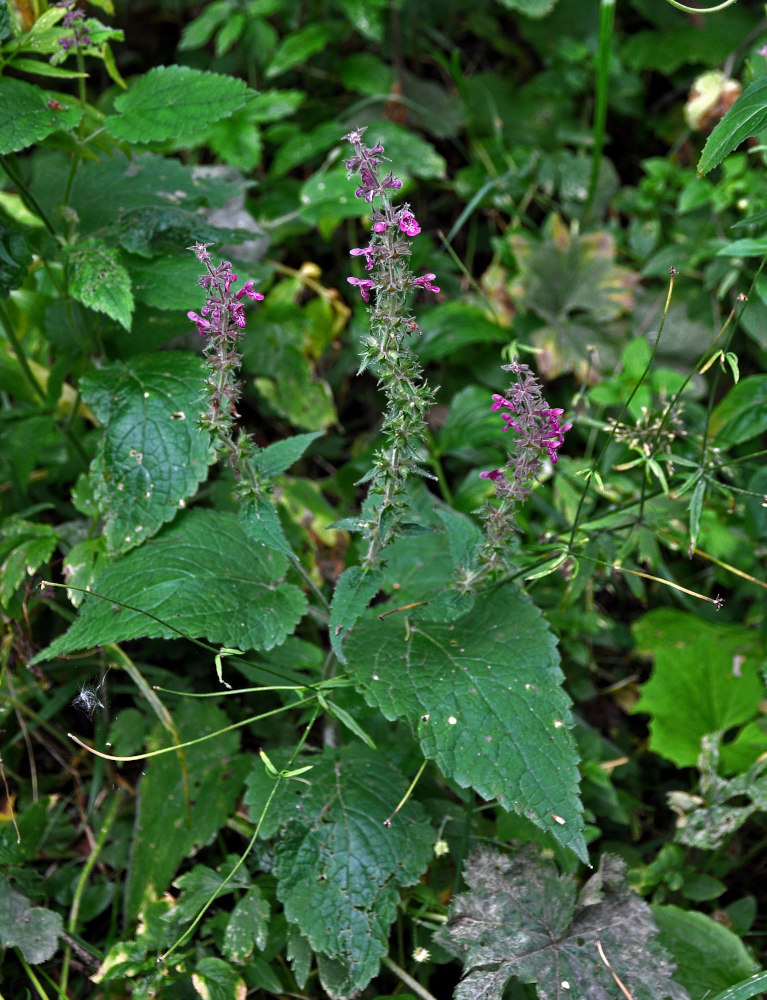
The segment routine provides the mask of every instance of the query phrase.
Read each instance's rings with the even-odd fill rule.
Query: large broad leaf
[[[712,993],[734,985],[757,971],[758,965],[748,953],[741,939],[733,932],[704,913],[686,910],[673,906],[656,906],[650,907],[665,947],[671,952],[677,964],[675,979],[684,986],[693,998],[711,997]]]
[[[703,175],[721,163],[728,154],[749,137],[756,136],[767,126],[767,77],[761,77],[751,83],[744,92],[715,126],[705,145],[698,164],[698,173]]]
[[[649,906],[628,888],[622,861],[605,855],[599,870],[578,894],[572,878],[559,876],[555,865],[524,850],[511,858],[494,851],[481,850],[470,858],[463,875],[471,891],[454,898],[447,927],[436,934],[439,942],[464,959],[465,975],[455,991],[455,1000],[500,1000],[507,982],[535,983],[538,1000],[621,1000],[624,996],[600,956],[597,943],[634,1000],[686,1000],[686,991],[671,979],[674,967],[663,948],[653,940],[657,932]]]
[[[704,736],[739,726],[757,716],[764,691],[760,670],[764,655],[763,644],[755,631],[740,626],[707,622],[699,617],[672,609],[658,609],[643,616],[633,627],[638,651],[654,656],[655,666],[652,677],[642,688],[641,696],[632,711],[650,713],[650,748],[681,767],[695,766]]]
[[[63,929],[63,921],[59,914],[48,909],[35,906],[24,896],[12,890],[10,884],[6,878],[0,875],[0,944],[3,948],[18,947],[25,960],[31,964],[40,964],[52,958],[58,946],[58,938]]]
[[[378,971],[381,958],[387,954],[389,930],[398,910],[398,886],[413,885],[428,866],[435,836],[419,805],[411,800],[399,811],[388,826],[383,824],[401,799],[407,785],[401,775],[377,755],[356,744],[340,750],[326,750],[307,775],[311,780],[292,807],[293,819],[276,844],[274,872],[277,879],[277,895],[283,903],[288,921],[297,925],[316,951],[332,961],[336,969],[332,983],[323,982],[331,996],[350,996],[363,989]]]
[[[203,365],[202,360],[183,352],[165,352],[138,358],[129,366],[117,361],[83,377],[80,386],[84,400],[105,427],[103,439],[91,467],[91,477],[95,498],[104,516],[104,531],[111,552],[126,551],[142,543],[175,517],[180,505],[193,494],[208,472],[209,436],[198,428]]]
[[[125,912],[128,919],[135,917],[144,904],[168,887],[182,859],[194,853],[212,840],[234,810],[250,760],[237,754],[239,742],[237,733],[229,732],[175,752],[159,755],[149,762],[138,788],[138,802],[125,901]],[[181,740],[191,740],[224,728],[231,723],[227,716],[210,702],[184,701],[173,715]],[[157,744],[168,746],[168,732],[159,725],[154,733]]]
[[[182,634],[241,649],[269,649],[283,642],[305,611],[306,597],[296,586],[280,581],[287,568],[287,557],[248,539],[234,514],[197,509],[182,513],[173,524],[138,549],[116,559],[94,582],[93,591],[107,598],[85,597],[80,614],[67,631],[38,656],[43,659],[96,645],[143,637],[170,638]]]
[[[127,93],[117,97],[114,106],[119,115],[110,115],[105,119],[104,127],[115,138],[130,142],[147,143],[171,139],[183,134],[197,131],[205,126],[228,116],[244,106],[248,92],[247,84],[235,78],[176,65],[168,67],[155,67],[135,82]]]
[[[349,671],[368,703],[379,708],[388,719],[405,718],[415,729],[425,756],[436,761],[443,773],[487,799],[497,798],[502,807],[527,817],[586,860],[582,813],[578,792],[578,756],[570,731],[570,700],[561,687],[562,679],[555,639],[532,601],[515,585],[509,583],[477,596],[472,610],[452,622],[428,621],[429,604],[420,609],[389,614],[383,620],[370,611],[347,639],[345,649]],[[448,578],[439,556],[422,561],[431,544],[424,538],[399,547],[387,570],[391,578],[401,570],[395,607],[435,597],[434,582]]]
[[[57,131],[75,128],[80,121],[81,111],[76,100],[64,105],[47,92],[20,80],[5,77],[0,80],[0,154],[6,154],[21,150]]]

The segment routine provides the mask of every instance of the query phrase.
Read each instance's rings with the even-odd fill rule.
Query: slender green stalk
[[[707,14],[721,11],[734,4],[738,0],[726,0],[712,7],[702,8],[690,7],[676,0],[666,0],[670,5],[687,13],[696,14]]]
[[[598,184],[602,155],[605,139],[605,131],[608,101],[611,46],[614,28],[615,0],[601,0],[599,46],[597,62],[597,75],[596,98],[592,138],[592,159],[590,179],[583,217],[588,218],[592,210]]]
[[[381,963],[390,970],[395,975],[412,991],[423,1000],[436,1000],[436,997],[411,976],[388,956],[384,956]]]
[[[70,935],[76,932],[81,902],[90,874],[103,847],[109,832],[116,818],[122,797],[120,793],[113,796],[112,802],[99,832],[99,836],[84,865],[76,886],[69,916],[67,928]],[[66,996],[71,958],[71,946],[67,944],[64,952],[60,982],[61,992]]]

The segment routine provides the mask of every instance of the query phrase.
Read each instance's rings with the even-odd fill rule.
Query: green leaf
[[[200,863],[190,871],[174,880],[173,885],[182,891],[175,905],[165,916],[166,921],[175,924],[185,924],[194,919],[211,898],[231,893],[245,885],[247,877],[242,873],[229,880],[224,887],[228,872],[214,870]]]
[[[570,701],[561,686],[563,679],[554,637],[531,600],[513,584],[507,584],[477,596],[471,611],[451,623],[419,620],[417,612],[388,615],[383,621],[370,611],[345,642],[350,674],[369,704],[378,707],[387,719],[404,718],[415,728],[425,756],[436,761],[444,774],[489,800],[497,798],[503,808],[527,817],[583,859],[587,858],[578,788],[578,757],[570,731]],[[409,582],[397,594],[397,605],[431,598],[428,586],[419,586],[419,575],[426,581],[433,570],[427,564],[422,574],[414,567]],[[418,540],[417,547],[423,549],[426,541]]]
[[[268,500],[260,497],[245,502],[240,506],[239,515],[240,523],[246,535],[255,542],[292,557],[293,551],[285,536],[278,513],[274,505]]]
[[[115,109],[121,114],[107,116],[103,127],[115,138],[129,142],[146,143],[171,139],[200,129],[230,115],[244,106],[248,90],[244,80],[176,65],[167,67],[155,67],[135,82],[127,93],[119,95],[114,102]]]
[[[70,268],[69,293],[78,301],[96,311],[104,313],[121,324],[126,330],[130,330],[134,305],[129,274],[120,262],[118,252],[97,239],[88,239],[78,244],[69,251],[68,256]]]
[[[434,834],[419,805],[411,800],[393,818],[390,828],[383,825],[403,795],[407,782],[379,756],[356,744],[350,747],[324,751],[320,758],[313,758],[312,785],[302,786],[294,816],[275,846],[274,873],[277,879],[277,893],[289,922],[297,925],[316,951],[340,964],[351,992],[364,988],[378,970],[381,958],[388,952],[389,929],[398,911],[397,887],[415,884],[431,859]]]
[[[422,339],[414,343],[414,350],[422,361],[439,361],[449,357],[462,348],[476,344],[493,343],[505,343],[508,339],[508,329],[490,321],[484,312],[476,306],[458,302],[451,302],[431,308],[421,310],[418,318],[424,333]]]
[[[366,570],[359,566],[351,566],[344,571],[338,580],[332,597],[328,627],[332,648],[341,663],[347,663],[342,647],[344,638],[357,622],[381,586],[381,574],[374,570]]]
[[[251,764],[249,758],[237,755],[238,734],[229,732],[181,750],[151,758],[138,787],[138,801],[125,900],[125,913],[128,920],[136,916],[145,903],[160,894],[168,887],[182,859],[193,854],[212,841],[233,811],[242,789],[242,782]],[[226,727],[230,722],[227,716],[210,702],[183,701],[173,714],[182,741],[197,738]],[[158,745],[168,746],[168,732],[159,725],[155,730],[154,739]]]
[[[183,502],[192,496],[207,473],[209,453],[209,435],[200,430],[197,422],[204,368],[202,360],[182,351],[140,356],[129,365],[116,362],[84,376],[80,383],[83,399],[106,428],[90,473],[96,500],[104,516],[104,530],[109,551],[124,552],[144,542],[175,516]]]
[[[227,924],[222,949],[225,956],[231,960],[239,962],[245,961],[252,955],[254,946],[262,952],[267,946],[270,915],[269,904],[259,887],[253,887],[240,899],[232,911]]]
[[[192,254],[181,255],[176,252],[155,254],[148,258],[125,254],[124,260],[132,281],[133,291],[136,299],[156,309],[163,310],[175,310],[188,309],[190,304],[190,288],[194,288],[200,276],[200,264]]]
[[[114,560],[95,581],[93,591],[106,596],[106,601],[89,595],[84,599],[80,614],[67,631],[38,656],[44,659],[96,645],[143,637],[175,638],[179,633],[240,649],[269,649],[285,641],[306,609],[306,597],[296,586],[280,581],[287,569],[287,558],[248,539],[234,514],[196,509],[180,514],[176,521],[142,546]],[[114,601],[131,607],[116,607]]]
[[[270,444],[256,455],[254,461],[257,473],[265,477],[275,477],[286,471],[290,466],[300,459],[313,441],[322,436],[322,432],[312,432],[292,436]]]
[[[700,912],[690,911],[671,905],[650,907],[665,947],[670,951],[677,964],[675,979],[686,988],[692,1000],[702,1000],[714,991],[726,989],[752,974],[757,968],[757,964],[751,957],[739,937],[726,927]]]
[[[716,125],[707,140],[697,166],[698,173],[704,175],[724,160],[727,155],[749,137],[756,136],[767,126],[767,77],[761,77],[751,83]]]
[[[558,0],[499,0],[500,4],[507,9],[515,11],[532,18],[541,18],[549,14],[553,9]]]
[[[69,106],[63,104],[47,91],[22,81],[4,77],[0,79],[0,154],[7,154],[21,150],[45,138],[56,131],[73,129],[78,125],[81,115],[80,107],[73,101]],[[56,104],[48,103],[55,100]]]
[[[58,534],[51,525],[34,523],[12,515],[4,521],[0,530],[0,566],[2,570],[0,577],[0,605],[7,606],[14,593],[26,577],[36,572],[40,566],[49,559],[55,548],[58,541]]]
[[[711,1000],[750,1000],[763,992],[767,987],[767,972],[761,972],[754,975],[727,989],[710,999]]]
[[[259,394],[277,414],[290,421],[293,426],[313,431],[323,431],[338,420],[331,389],[325,380],[314,377],[311,363],[301,351],[288,344],[283,347],[282,356],[285,367],[272,378],[255,378],[254,383]]]
[[[265,71],[266,79],[274,79],[297,65],[305,63],[315,54],[325,49],[329,41],[338,34],[337,25],[331,22],[318,22],[292,32],[285,37],[278,47]]]
[[[192,982],[196,992],[205,1000],[241,1000],[246,994],[246,985],[242,977],[223,960],[213,957],[207,957],[198,961],[192,977]]]
[[[740,726],[757,715],[764,692],[760,669],[764,654],[758,635],[752,630],[739,626],[708,622],[696,616],[665,607],[646,614],[632,627],[638,651],[653,656],[655,663],[652,678],[642,687],[641,696],[632,711],[650,714],[650,748],[681,767],[695,766],[700,751],[702,738],[706,735]]]
[[[36,966],[52,958],[58,948],[58,938],[63,929],[63,920],[59,914],[46,908],[33,906],[27,898],[13,890],[9,882],[4,876],[0,875],[0,943],[5,948],[18,947],[26,962]]]
[[[714,408],[709,425],[709,434],[719,446],[726,447],[742,443],[760,435],[767,429],[767,375],[753,375],[742,379],[730,389],[724,399]]]
[[[454,1000],[500,1000],[507,982],[535,983],[539,1000],[568,997],[572,1000],[621,997],[611,972],[599,958],[596,942],[600,942],[611,966],[634,1000],[686,1000],[688,994],[671,979],[674,967],[663,947],[655,940],[657,933],[650,907],[627,887],[623,861],[604,855],[599,869],[577,894],[573,878],[559,875],[554,864],[525,849],[510,857],[485,848],[472,855],[463,873],[470,890],[453,899],[447,926],[435,935],[438,942],[463,959],[465,974],[456,988]]]
[[[25,232],[21,227],[16,226],[9,228],[0,222],[0,299],[5,299],[9,293],[20,286],[26,276],[33,257]]]

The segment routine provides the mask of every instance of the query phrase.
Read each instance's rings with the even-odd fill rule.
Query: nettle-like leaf
[[[225,931],[222,950],[226,957],[234,961],[243,962],[252,955],[254,947],[262,952],[267,946],[270,915],[269,903],[259,888],[255,885],[237,903],[231,913]]]
[[[228,732],[177,752],[163,754],[151,759],[139,784],[138,802],[125,900],[126,919],[134,918],[146,901],[168,888],[181,860],[211,842],[233,811],[250,763],[249,758],[237,755],[239,742],[237,733]],[[173,715],[181,740],[191,740],[224,728],[231,722],[226,715],[210,702],[184,701]],[[168,746],[168,731],[158,725],[154,732],[158,745]],[[212,872],[211,886],[216,889],[216,875]]]
[[[321,756],[313,759],[309,786],[294,784],[291,798],[282,798],[282,816],[293,816],[276,844],[274,872],[277,879],[277,893],[289,922],[297,925],[317,953],[333,963],[336,973],[332,983],[321,979],[332,997],[348,997],[365,987],[377,972],[381,958],[387,954],[389,930],[398,910],[398,887],[414,885],[429,863],[435,836],[419,805],[411,800],[395,816],[388,827],[384,823],[404,794],[407,782],[384,759],[356,743],[350,747],[325,750]]]
[[[115,560],[96,579],[92,590],[106,599],[88,595],[83,601],[80,614],[67,631],[37,657],[44,659],[96,645],[143,637],[170,638],[180,634],[242,649],[269,649],[283,642],[305,612],[307,598],[297,586],[280,581],[287,569],[287,557],[248,539],[234,514],[197,509],[181,513],[176,521],[140,547]]]
[[[78,125],[81,115],[80,106],[73,101],[63,105],[60,99],[62,95],[55,95],[23,81],[5,77],[0,80],[0,154],[7,154],[21,150],[43,139],[57,131],[73,129]]]
[[[654,610],[645,615],[632,627],[638,651],[652,655],[655,661],[652,677],[642,688],[641,696],[632,711],[650,713],[650,748],[681,767],[695,766],[704,736],[742,725],[757,716],[764,691],[760,670],[764,657],[763,644],[755,631],[741,626],[708,621],[678,610],[666,608]]]
[[[176,65],[154,68],[136,81],[128,92],[117,97],[114,103],[115,109],[120,114],[107,116],[103,127],[115,138],[129,142],[147,143],[175,138],[186,133],[194,132],[235,112],[244,106],[249,90],[244,80]]]
[[[3,948],[18,947],[27,962],[34,965],[48,961],[56,952],[58,945],[58,938],[63,929],[63,920],[59,914],[46,908],[35,906],[24,896],[12,890],[10,883],[4,876],[0,875],[0,944]]]
[[[585,860],[587,856],[578,790],[578,756],[570,731],[570,701],[564,690],[555,639],[531,599],[512,583],[478,595],[471,609],[453,621],[429,621],[429,607],[387,615],[383,620],[370,611],[346,640],[345,651],[351,676],[369,704],[377,707],[389,719],[405,718],[415,730],[425,756],[435,761],[444,774],[487,799],[497,799],[502,807],[526,817]],[[395,607],[429,600],[450,576],[448,547],[442,534],[409,540],[391,548],[388,579],[397,583]]]
[[[182,502],[192,496],[207,473],[209,454],[209,435],[200,430],[197,423],[200,406],[203,365],[202,360],[184,352],[165,352],[137,358],[128,365],[118,361],[86,375],[79,382],[83,399],[106,429],[90,472],[95,498],[104,516],[104,533],[111,552],[124,552],[144,542],[175,516]]]
[[[381,582],[381,574],[375,570],[365,569],[359,566],[351,566],[344,571],[338,580],[332,598],[328,625],[331,645],[337,657],[342,663],[346,663],[346,658],[342,647],[344,638],[360,618],[380,588]]]
[[[623,1000],[624,995],[598,952],[598,942],[615,972],[635,1000],[686,1000],[686,991],[671,979],[674,967],[663,948],[654,939],[657,933],[649,906],[627,887],[623,861],[604,855],[598,872],[578,891],[571,876],[560,876],[553,862],[543,860],[527,848],[510,857],[485,848],[472,855],[463,874],[470,891],[454,898],[447,926],[436,934],[437,941],[463,959],[465,973],[455,992],[455,1000],[501,1000],[505,986],[511,981],[535,984],[538,1000]]]
[[[120,262],[118,252],[97,239],[88,239],[74,246],[68,253],[70,270],[69,291],[73,298],[90,308],[107,315],[118,322],[129,332],[134,305],[129,274]]]

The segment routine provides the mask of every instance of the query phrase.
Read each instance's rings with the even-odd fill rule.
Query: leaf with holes
[[[69,275],[69,291],[73,298],[95,311],[103,313],[119,323],[125,330],[130,331],[134,306],[129,273],[120,262],[118,252],[97,239],[88,239],[76,245],[68,251]]]
[[[132,359],[130,366],[116,362],[84,376],[80,383],[83,399],[106,428],[90,473],[95,497],[104,517],[104,532],[110,552],[124,552],[144,542],[175,516],[182,502],[192,496],[207,474],[210,436],[199,429],[197,422],[204,367],[201,360],[187,353],[165,352]]]
[[[570,731],[570,701],[564,690],[555,639],[532,601],[515,585],[509,583],[477,596],[472,610],[451,622],[427,621],[428,604],[419,619],[417,608],[408,620],[403,613],[389,615],[383,620],[369,612],[347,639],[345,649],[351,675],[368,703],[379,708],[388,719],[404,718],[415,728],[425,756],[436,761],[444,774],[488,799],[497,798],[502,807],[527,817],[584,860],[587,856],[578,790],[578,756]],[[414,591],[428,601],[429,589],[419,587],[416,567],[398,594],[398,603],[407,603]],[[410,540],[409,547],[429,548],[424,542]],[[425,579],[430,579],[431,561],[424,563]]]
[[[197,509],[185,512],[144,546],[116,559],[94,580],[93,592],[84,598],[80,614],[67,631],[36,657],[46,659],[92,646],[140,638],[172,638],[181,634],[240,649],[269,649],[284,642],[306,610],[306,599],[299,587],[280,581],[287,569],[287,557],[249,540],[233,514]]]
[[[292,819],[276,844],[274,872],[277,879],[277,893],[289,922],[298,926],[316,952],[330,960],[339,973],[340,985],[323,984],[331,996],[349,996],[365,987],[377,972],[381,958],[387,954],[389,930],[398,910],[398,886],[415,885],[431,858],[434,834],[419,805],[410,800],[386,827],[384,823],[402,797],[407,786],[402,776],[379,756],[356,744],[346,748],[325,750],[321,757],[312,758],[311,786],[298,786],[291,804]]]
[[[463,959],[465,973],[455,992],[455,1000],[500,1000],[508,982],[535,983],[538,1000],[587,1000],[598,997],[607,1000],[622,1000],[624,995],[600,955],[597,944],[635,1000],[686,1000],[688,994],[670,978],[675,966],[655,939],[657,932],[649,906],[627,887],[623,861],[604,855],[599,869],[578,893],[573,878],[559,875],[553,862],[543,860],[527,848],[510,857],[491,850],[478,850],[470,859],[463,874],[470,891],[454,898],[446,927],[435,935],[438,942]]]

